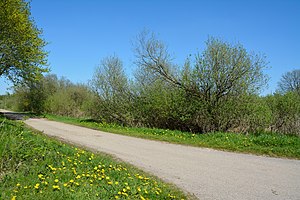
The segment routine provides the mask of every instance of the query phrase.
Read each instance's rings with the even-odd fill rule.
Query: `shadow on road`
[[[0,110],[0,116],[3,116],[9,119],[14,120],[22,120],[28,118],[36,118],[37,116],[31,113],[18,112],[6,111]]]

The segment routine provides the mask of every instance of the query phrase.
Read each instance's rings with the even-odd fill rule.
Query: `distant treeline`
[[[264,55],[250,53],[240,44],[231,44],[215,38],[209,38],[206,43],[206,47],[204,51],[186,59],[184,66],[179,66],[173,63],[170,55],[165,45],[152,34],[144,32],[138,36],[134,45],[136,71],[132,80],[125,75],[123,63],[116,55],[104,58],[95,71],[94,75],[88,84],[75,84],[64,78],[60,78],[52,74],[45,75],[39,82],[16,86],[13,94],[1,96],[1,107],[22,111],[27,111],[77,117],[88,117],[100,121],[127,126],[141,126],[183,130],[196,133],[219,132],[217,131],[243,133],[269,131],[287,134],[300,134],[300,83],[300,70],[295,70],[284,75],[276,93],[263,97],[259,96],[260,91],[266,86],[268,78],[264,73],[267,63]],[[294,87],[288,87],[293,83]]]

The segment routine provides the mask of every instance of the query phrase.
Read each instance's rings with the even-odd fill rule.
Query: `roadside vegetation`
[[[247,134],[225,133],[220,132],[205,134],[193,134],[189,132],[185,132],[174,130],[151,128],[124,127],[116,124],[110,124],[98,122],[88,119],[81,119],[69,117],[64,117],[52,115],[45,115],[48,119],[62,122],[81,126],[98,130],[119,134],[137,137],[154,140],[164,141],[177,144],[181,144],[199,147],[204,147],[237,152],[251,153],[259,155],[265,155],[277,157],[283,157],[300,159],[300,137],[293,135],[288,135],[264,132],[253,134]]]
[[[95,153],[82,149],[73,147],[29,130],[20,122],[11,121],[1,117],[0,120],[0,182],[0,199],[186,199],[187,197],[180,191],[173,186],[166,184],[154,177],[132,167],[127,164],[119,162],[106,155]]]
[[[0,107],[18,111],[28,111],[40,114],[49,114],[49,118],[71,122],[77,124],[110,132],[182,144],[258,154],[295,158],[299,158],[300,114],[300,75],[299,70],[294,70],[283,75],[278,85],[278,92],[265,96],[260,96],[260,92],[267,84],[268,79],[264,72],[268,66],[265,56],[260,54],[250,53],[239,43],[233,44],[211,37],[207,40],[205,49],[201,52],[197,52],[194,58],[189,56],[182,67],[173,62],[164,43],[157,39],[155,35],[148,32],[142,32],[136,39],[134,46],[136,58],[135,63],[136,69],[132,80],[125,74],[122,60],[115,55],[104,58],[96,69],[88,84],[76,84],[64,77],[60,78],[53,74],[46,75],[38,82],[33,82],[21,85],[15,85],[14,92],[0,97]],[[70,118],[87,119],[82,121]]]
[[[109,124],[115,124],[128,127],[139,127],[156,128],[185,131],[194,134],[201,134],[221,132],[229,132],[243,134],[266,132],[300,136],[300,115],[299,70],[295,70],[284,75],[280,83],[278,91],[272,95],[260,96],[260,92],[266,85],[268,80],[264,72],[267,66],[265,57],[259,54],[248,53],[246,49],[240,44],[231,44],[215,38],[210,38],[206,43],[206,47],[202,53],[197,53],[195,58],[189,57],[183,67],[173,63],[165,45],[153,35],[144,32],[137,38],[136,51],[136,70],[132,79],[128,78],[124,71],[124,67],[121,60],[115,55],[104,58],[96,70],[88,85],[82,84],[75,84],[63,77],[59,78],[53,74],[45,75],[41,81],[29,83],[25,85],[15,85],[13,94],[3,95],[0,100],[1,107],[19,111],[29,111],[37,113],[45,113],[70,117],[83,117]],[[289,89],[288,85],[294,86]]]

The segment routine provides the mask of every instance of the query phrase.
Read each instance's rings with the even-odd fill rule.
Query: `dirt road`
[[[102,132],[80,127],[42,119],[29,119],[24,122],[34,128],[43,132],[48,135],[53,136],[100,151],[111,154],[142,169],[158,176],[167,181],[174,183],[181,188],[193,194],[202,200],[249,200],[259,199],[266,200],[300,200],[300,161],[296,160],[282,159],[218,151],[210,149],[190,147],[153,141]]]

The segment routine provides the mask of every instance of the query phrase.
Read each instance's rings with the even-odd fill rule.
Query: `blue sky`
[[[249,51],[264,53],[271,68],[265,72],[270,75],[269,87],[262,94],[274,92],[282,74],[288,71],[300,68],[300,0],[294,0],[227,0],[212,0],[208,1],[192,0],[126,0],[84,0],[32,0],[31,5],[32,16],[38,27],[44,29],[43,37],[49,43],[46,48],[49,53],[49,60],[51,71],[59,76],[64,76],[74,82],[85,83],[92,77],[95,68],[105,56],[116,54],[123,60],[126,71],[129,75],[134,69],[134,54],[132,50],[132,42],[138,33],[145,28],[157,33],[159,38],[167,44],[170,51],[175,58],[175,63],[182,64],[188,55],[203,51],[208,36],[214,36],[233,43],[240,42]],[[9,85],[1,78],[0,83],[0,94],[4,93]]]

